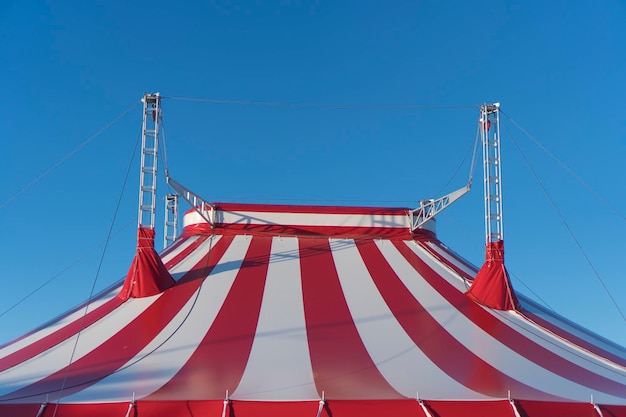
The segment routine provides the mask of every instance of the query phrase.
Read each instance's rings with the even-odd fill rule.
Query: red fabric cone
[[[477,274],[467,294],[473,300],[490,308],[500,310],[515,310],[518,306],[518,301],[513,291],[510,281],[508,273],[504,264],[504,243],[502,240],[488,243],[486,247],[486,261]]]
[[[138,230],[138,236],[137,251],[118,297],[126,300],[129,298],[140,298],[158,294],[174,285],[175,281],[164,266],[159,256],[154,249],[154,238],[155,234],[154,230],[140,227]]]

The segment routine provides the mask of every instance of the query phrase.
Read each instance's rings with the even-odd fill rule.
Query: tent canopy
[[[434,219],[411,234],[406,208],[391,208],[260,205],[217,203],[213,205],[215,223],[211,226],[193,209],[185,214],[185,232],[159,257],[174,283],[160,286],[156,294],[139,297],[120,297],[124,280],[61,317],[0,348],[0,414],[16,416],[52,416],[55,408],[60,416],[197,416],[355,416],[405,415],[430,417],[469,416],[626,415],[626,350],[547,311],[518,293],[516,310],[493,310],[465,294],[479,270],[444,245],[436,236]]]

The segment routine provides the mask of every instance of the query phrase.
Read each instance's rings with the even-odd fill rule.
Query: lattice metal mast
[[[503,240],[502,197],[502,183],[500,149],[500,103],[484,104],[480,107],[480,127],[483,150],[484,180],[485,219],[486,244]]]
[[[145,93],[142,101],[144,105],[142,132],[142,146],[139,201],[138,226],[142,228],[148,228],[154,230],[155,226],[156,195],[158,138],[161,118],[161,97],[159,92],[153,94]]]
[[[178,234],[178,194],[167,194],[165,200],[165,212],[164,237],[164,248],[166,247],[175,240]]]

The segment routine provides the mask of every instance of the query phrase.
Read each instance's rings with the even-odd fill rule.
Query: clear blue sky
[[[500,100],[503,110],[621,213],[615,213],[543,152],[505,117],[503,133],[503,161],[506,259],[516,290],[534,297],[533,291],[561,314],[625,345],[626,326],[512,143],[517,142],[622,311],[626,310],[625,225],[626,87],[626,4],[620,1],[504,1],[500,2],[432,1],[188,1],[56,1],[7,1],[0,3],[0,78],[3,82],[0,103],[0,217],[2,274],[0,343],[13,338],[88,298],[91,288],[102,289],[126,274],[134,252],[139,158],[134,159],[107,251],[99,269],[102,248],[112,221],[142,119],[139,106],[15,199],[16,194],[143,96],[143,92],[159,92],[168,97],[378,106],[391,105],[468,106]],[[454,174],[475,137],[478,111],[474,108],[409,110],[300,108],[198,103],[169,99],[162,102],[170,175],[209,200],[404,206],[415,206],[418,199],[437,197],[465,184],[469,169],[468,161]],[[439,217],[439,237],[452,248],[480,266],[484,252],[482,186],[479,167],[472,192]],[[50,283],[10,311],[5,310],[54,277]]]

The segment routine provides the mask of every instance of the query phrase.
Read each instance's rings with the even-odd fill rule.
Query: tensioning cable
[[[86,139],[70,152],[43,172],[38,176],[19,190],[0,205],[0,209],[2,209],[32,187],[78,152],[88,144],[94,140],[127,114],[134,109],[135,106],[142,101],[137,101],[101,128],[95,133]]]
[[[591,186],[578,175],[568,166],[563,162],[553,153],[543,145],[532,135],[507,114],[505,112],[501,111],[514,126],[515,126],[537,146],[574,178],[612,211],[623,220],[626,220],[626,216]]]
[[[599,282],[613,305],[625,323],[626,323],[626,317],[609,290],[601,276],[589,257],[564,217],[558,208],[538,175],[532,167],[525,155],[518,144],[514,139],[505,124],[505,128],[512,142],[516,148],[530,172],[539,186],[552,208],[572,239]]]
[[[116,219],[118,214],[122,199],[128,180],[129,176],[141,136],[141,134],[138,134],[128,166],[111,222],[105,242],[104,246],[94,278],[88,299],[86,303],[84,312],[82,316],[81,321],[70,357],[68,365],[66,369],[55,405],[54,411],[51,417],[56,417],[57,412],[62,395],[73,361],[77,348],[80,337],[89,308],[94,295],[96,284],[100,273]]]
[[[164,96],[161,98],[179,101],[185,101],[212,104],[247,105],[255,106],[278,107],[291,107],[314,108],[341,109],[361,109],[365,110],[372,109],[393,109],[397,110],[410,109],[456,109],[477,108],[480,106],[472,105],[442,105],[438,106],[434,105],[361,105],[341,104],[319,103],[303,103],[291,102],[269,101],[241,100],[214,99],[208,98],[176,97]]]

